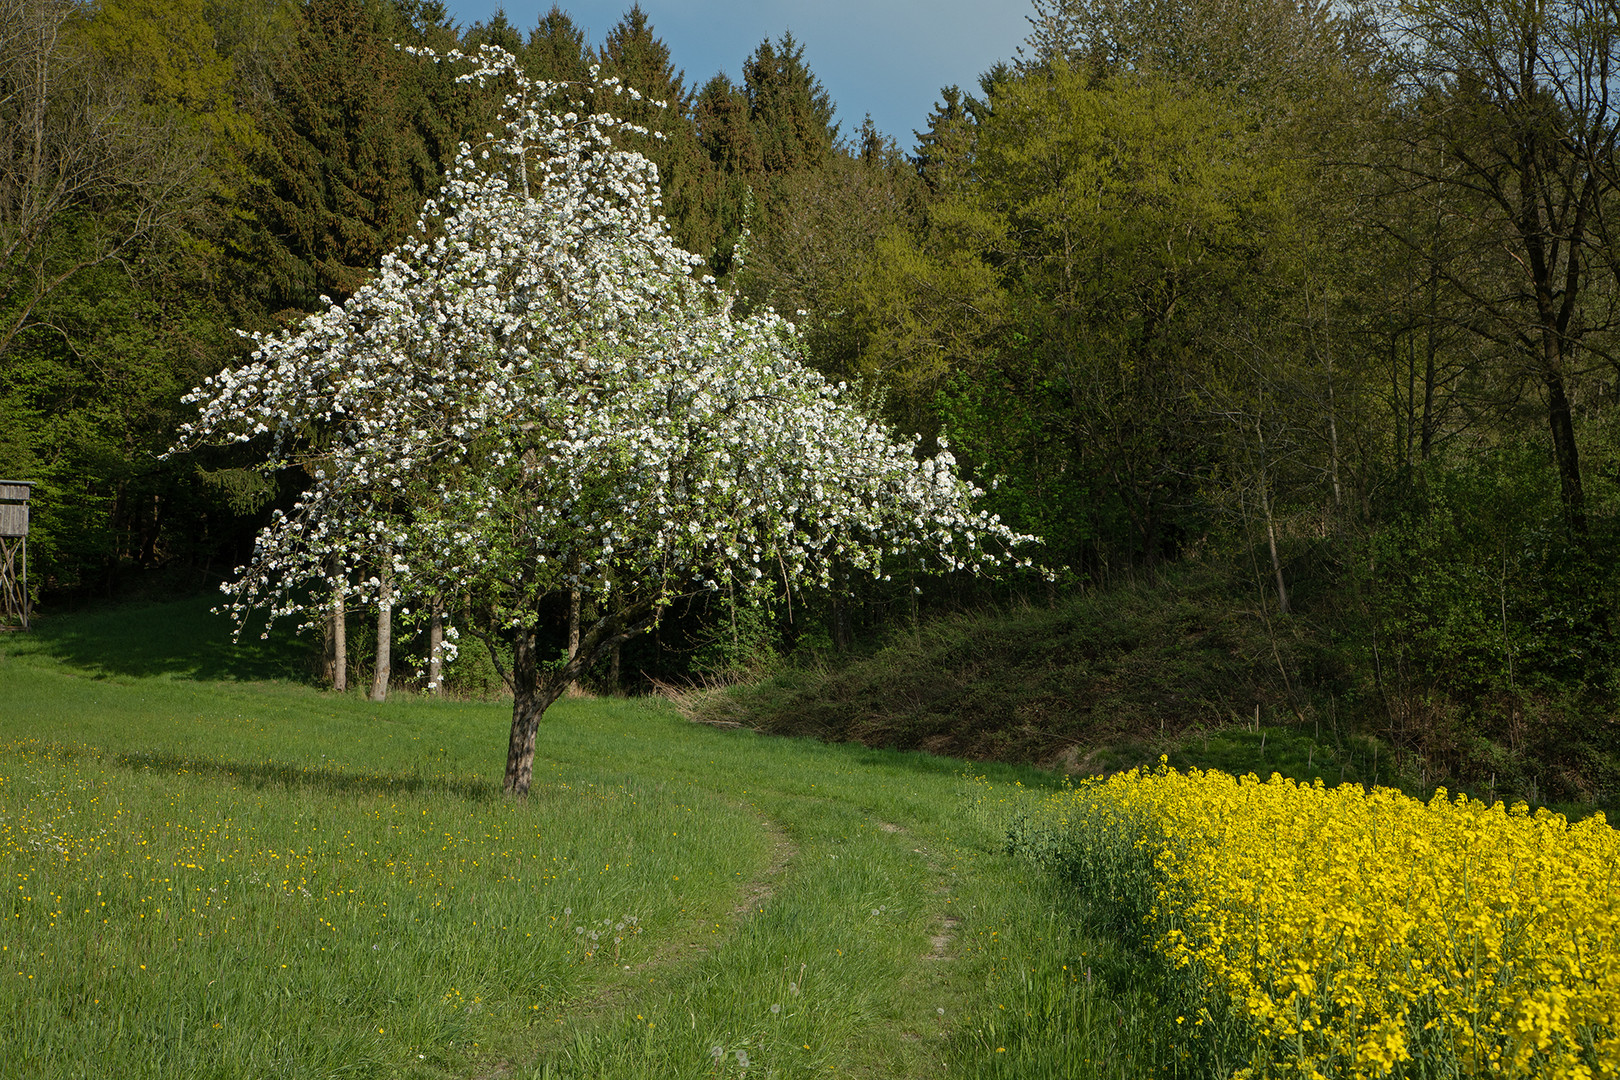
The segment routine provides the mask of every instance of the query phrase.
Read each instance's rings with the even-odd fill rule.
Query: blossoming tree
[[[832,584],[831,562],[877,574],[899,553],[926,552],[947,568],[979,569],[1007,561],[1024,538],[970,505],[977,492],[957,476],[949,452],[918,461],[915,444],[893,439],[853,409],[841,391],[802,365],[795,327],[773,314],[734,317],[727,297],[672,240],[660,213],[655,167],[614,137],[627,124],[569,103],[570,87],[528,81],[507,53],[485,47],[463,78],[508,87],[506,129],[480,148],[463,146],[441,194],[424,208],[414,239],[386,257],[371,283],[281,335],[258,335],[250,364],[211,379],[191,395],[201,414],[183,433],[180,448],[208,441],[266,441],[265,470],[303,466],[312,486],[261,531],[252,561],[224,586],[240,627],[257,608],[317,625],[340,589],[351,605],[386,603],[391,596],[433,597],[450,613],[477,608],[511,643],[513,714],[504,790],[522,796],[530,787],[536,731],[545,709],[609,646],[649,627],[676,598],[727,586],[745,590]],[[566,661],[541,655],[540,612],[549,595],[578,591],[596,597],[601,614]],[[598,101],[629,91],[608,79],[589,88]]]

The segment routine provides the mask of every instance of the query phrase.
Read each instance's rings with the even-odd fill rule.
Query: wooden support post
[[[29,530],[31,482],[0,481],[0,626],[10,626],[14,620],[25,631],[30,628],[31,608],[27,575],[27,538]]]

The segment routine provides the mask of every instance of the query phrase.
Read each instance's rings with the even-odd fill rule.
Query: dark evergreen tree
[[[532,78],[557,81],[578,82],[587,77],[590,61],[589,52],[583,31],[576,26],[570,16],[554,4],[530,33],[524,59],[525,69]]]
[[[684,72],[675,68],[667,45],[656,35],[644,11],[637,2],[608,33],[596,55],[604,75],[615,77],[640,95],[640,99],[619,98],[612,103],[613,112],[664,136],[636,146],[658,165],[664,209],[678,243],[689,250],[710,256],[717,236],[716,215],[712,206],[709,162],[699,141]]]
[[[926,131],[912,132],[918,141],[914,164],[935,198],[964,193],[971,175],[973,139],[973,120],[960,87],[953,85],[942,88],[941,97],[928,117]]]
[[[751,123],[760,148],[762,167],[770,175],[819,166],[837,142],[839,125],[833,122],[835,104],[803,60],[804,47],[795,41],[790,32],[785,34],[773,45],[767,38],[744,64],[744,83],[749,105]]]
[[[715,274],[723,277],[731,272],[734,249],[749,214],[755,186],[763,181],[763,169],[760,149],[751,124],[746,92],[722,73],[715,74],[699,93],[693,108],[699,144],[710,165],[707,195],[709,218],[714,223],[715,239],[708,254]]]
[[[735,86],[724,73],[716,73],[699,93],[693,107],[700,144],[715,168],[724,174],[752,177],[763,172],[763,162],[759,144],[752,127],[747,93],[745,89]]]
[[[457,72],[452,66],[418,59],[414,64],[414,85],[409,84],[412,121],[417,135],[423,142],[427,153],[411,158],[419,172],[413,176],[412,189],[428,194],[439,186],[445,164],[452,161],[460,142],[488,130],[495,122],[497,104],[491,95],[456,81]],[[445,53],[460,45],[458,29],[443,4],[435,0],[396,0],[407,19],[409,42]]]
[[[294,42],[271,61],[274,97],[259,121],[267,137],[253,163],[260,177],[248,200],[254,218],[241,237],[241,261],[256,278],[253,284],[270,311],[301,311],[313,308],[321,294],[341,298],[352,292],[411,228],[422,199],[439,184],[444,152],[454,145],[456,132],[436,114],[452,91],[442,84],[436,96],[423,92],[424,65],[394,48],[398,42],[443,44],[448,29],[442,7],[402,7],[384,0],[309,0],[298,14]],[[429,72],[429,84],[443,77]]]
[[[465,31],[462,38],[463,51],[474,52],[481,46],[488,45],[504,49],[523,61],[526,56],[525,40],[520,30],[509,21],[504,9],[497,9],[487,21],[476,22]]]

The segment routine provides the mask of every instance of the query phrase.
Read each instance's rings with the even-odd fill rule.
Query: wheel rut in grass
[[[711,953],[711,948],[694,940],[697,934],[680,931],[671,935],[671,940],[648,958],[629,966],[636,979],[633,983],[627,979],[601,989],[592,995],[559,1003],[573,1023],[548,1030],[535,1048],[538,1059],[564,1045],[573,1032],[592,1026],[625,1005],[626,999],[646,986],[642,981],[651,972],[665,972],[684,964],[699,962]],[[734,931],[776,895],[798,850],[797,846],[781,824],[753,808],[747,808],[771,839],[770,854],[766,867],[744,884],[741,895],[731,908],[730,931]],[[500,1061],[477,1075],[479,1080],[498,1080],[511,1074],[516,1067],[511,1061]],[[707,923],[694,923],[689,929],[695,929]]]
[[[759,911],[761,906],[774,896],[781,883],[783,875],[797,852],[797,846],[781,824],[763,815],[759,815],[762,824],[772,839],[771,859],[764,871],[748,883],[741,899],[731,912],[738,919]]]
[[[954,959],[950,950],[962,920],[947,911],[939,911],[937,924],[938,930],[929,937],[930,951],[920,956],[923,961],[948,961]],[[913,847],[913,853],[921,855],[930,873],[939,878],[941,882],[938,892],[942,895],[948,894],[950,890],[945,884],[945,875],[929,850],[922,847]],[[877,821],[877,828],[884,833],[900,835],[911,835],[904,826],[885,821]]]

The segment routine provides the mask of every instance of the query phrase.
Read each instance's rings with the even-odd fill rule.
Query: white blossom
[[[1026,538],[970,505],[978,492],[960,478],[948,450],[919,461],[916,440],[897,440],[856,410],[854,398],[804,365],[799,331],[771,312],[740,319],[712,278],[693,273],[702,260],[675,246],[662,215],[653,163],[622,145],[617,132],[639,129],[569,100],[569,87],[528,81],[510,56],[486,45],[475,58],[452,52],[441,59],[474,63],[462,80],[513,86],[504,130],[475,148],[464,143],[441,191],[425,205],[412,237],[383,259],[374,277],[343,304],[329,304],[286,333],[256,334],[250,363],[207,380],[187,398],[201,410],[175,449],[210,441],[261,441],[267,472],[300,465],[311,484],[288,514],[275,514],[259,535],[253,559],[226,587],[239,621],[254,607],[316,623],[340,586],[350,607],[376,602],[381,583],[370,567],[390,565],[393,596],[476,600],[511,627],[534,621],[539,596],[566,586],[605,596],[625,589],[666,599],[701,588],[830,585],[832,559],[877,576],[900,553],[930,553],[940,566],[979,570],[1004,563]]]

